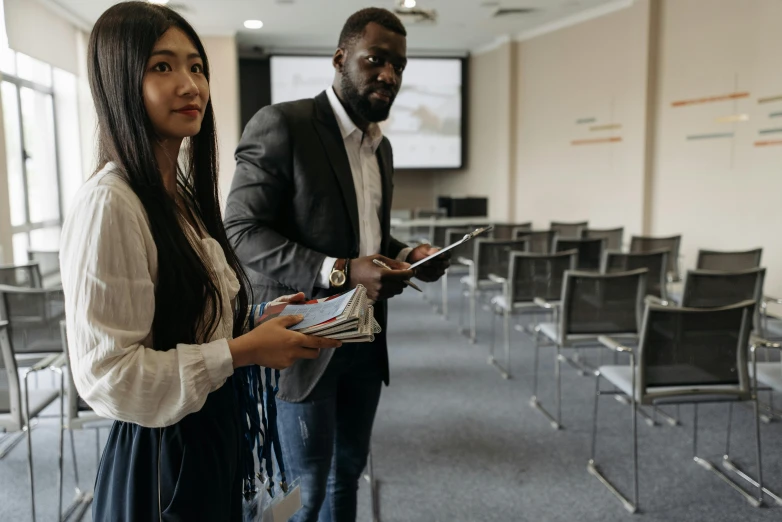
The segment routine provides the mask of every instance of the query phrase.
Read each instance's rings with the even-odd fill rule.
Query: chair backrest
[[[654,252],[625,253],[613,250],[605,250],[601,266],[601,273],[614,273],[644,268],[648,269],[647,280],[647,295],[652,295],[667,301],[667,267],[668,249],[664,249]]]
[[[575,271],[566,271],[563,288],[560,324],[560,339],[567,339],[571,336],[588,335],[636,334],[640,331],[642,303],[646,290],[646,268],[633,271],[609,274]]]
[[[549,228],[557,233],[560,237],[567,238],[580,238],[583,230],[588,227],[588,221],[578,222],[558,222],[552,221]]]
[[[528,251],[534,253],[547,254],[552,253],[554,241],[557,235],[555,231],[551,230],[530,230],[518,229],[514,231],[516,239],[526,239],[528,243]]]
[[[41,288],[42,284],[40,268],[37,262],[32,262],[20,265],[6,265],[0,266],[0,285],[14,286],[28,288]]]
[[[754,320],[756,327],[760,328],[760,304],[763,298],[763,289],[765,274],[765,268],[755,268],[747,270],[731,272],[704,270],[691,270],[687,272],[684,284],[681,306],[691,308],[712,308],[723,307],[747,300],[754,300],[757,304]]]
[[[473,229],[466,227],[450,227],[445,230],[445,239],[444,244],[449,245],[462,239],[464,235],[470,233]],[[456,247],[451,250],[452,260],[458,259],[459,257],[471,260],[473,259],[474,251],[474,246],[471,241],[469,241]]]
[[[474,246],[475,280],[480,281],[488,280],[489,273],[505,277],[509,270],[510,253],[514,251],[526,251],[527,247],[527,243],[524,239],[518,240],[501,240],[480,238],[476,238]]]
[[[59,251],[46,251],[28,250],[28,258],[30,262],[37,262],[39,266],[41,279],[43,286],[55,286],[61,284],[59,257]]]
[[[574,239],[564,238],[557,236],[554,242],[554,252],[566,251],[576,249],[578,253],[577,270],[590,270],[599,271],[604,250],[605,240],[600,238],[588,239]]]
[[[751,391],[748,370],[748,348],[755,306],[755,301],[743,301],[726,307],[703,309],[669,307],[650,304],[645,310],[638,352],[639,377],[636,389],[641,403],[648,404],[658,401],[664,402],[665,397],[693,395],[727,395],[742,399],[750,399]],[[689,387],[691,389],[672,391],[669,387],[681,387]]]
[[[668,263],[668,272],[671,279],[675,281],[680,280],[679,263],[678,264],[681,240],[681,235],[675,235],[677,236],[663,237],[633,236],[631,239],[630,252],[649,252],[667,248],[669,250]]]
[[[762,247],[757,249],[745,251],[723,251],[699,250],[696,267],[699,269],[723,271],[738,271],[760,267],[762,252]]]
[[[60,337],[57,325],[64,316],[64,297],[62,289],[34,289],[14,287],[0,285],[0,313],[9,323],[9,331],[16,353],[54,353],[62,350]]]
[[[21,384],[13,346],[10,339],[9,326],[8,321],[0,321],[0,372],[3,372],[6,385],[0,385],[0,414],[10,414],[14,423],[18,426],[23,426],[23,413],[21,405]]]
[[[549,301],[561,299],[564,272],[568,270],[575,270],[577,259],[577,250],[552,254],[543,254],[524,252],[511,252],[508,280],[509,280],[509,303],[530,303],[536,298],[541,298]]]
[[[620,228],[608,229],[584,229],[582,232],[581,238],[588,239],[605,239],[605,248],[613,250],[621,250],[622,246],[624,227],[618,227]]]
[[[493,237],[496,239],[503,239],[508,240],[515,239],[515,234],[517,230],[531,230],[531,222],[526,223],[516,224],[497,223],[493,224]]]

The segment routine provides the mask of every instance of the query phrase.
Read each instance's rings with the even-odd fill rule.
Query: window
[[[57,250],[63,215],[63,202],[72,190],[74,176],[80,182],[81,170],[78,152],[78,115],[75,111],[76,78],[71,74],[54,68],[34,58],[6,48],[0,51],[0,70],[3,74],[0,84],[6,147],[14,265],[27,262],[28,250]],[[64,117],[74,121],[59,122]]]

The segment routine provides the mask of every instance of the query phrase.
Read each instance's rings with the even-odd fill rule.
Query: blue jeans
[[[354,522],[356,518],[356,506],[358,483],[367,460],[373,422],[381,391],[382,379],[375,349],[372,344],[344,344],[337,350],[320,380],[304,401],[297,404],[277,399],[279,435],[289,481],[299,476],[303,507],[290,522]]]

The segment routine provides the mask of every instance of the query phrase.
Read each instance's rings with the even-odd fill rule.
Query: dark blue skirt
[[[239,448],[241,434],[238,419],[238,408],[231,377],[222,387],[209,395],[203,409],[189,415],[176,424],[165,428],[145,428],[138,425],[119,421],[114,423],[101,460],[96,481],[93,508],[94,522],[115,521],[129,522],[142,521],[189,521],[242,522],[242,483]]]

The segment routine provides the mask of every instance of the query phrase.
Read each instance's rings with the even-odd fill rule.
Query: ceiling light
[[[246,20],[244,23],[244,27],[248,29],[259,29],[263,27],[263,22],[259,20]]]
[[[168,0],[148,0],[149,3],[164,5],[168,3],[170,1]]]
[[[403,4],[405,8],[411,9],[416,7],[416,0],[404,0],[404,4]]]

